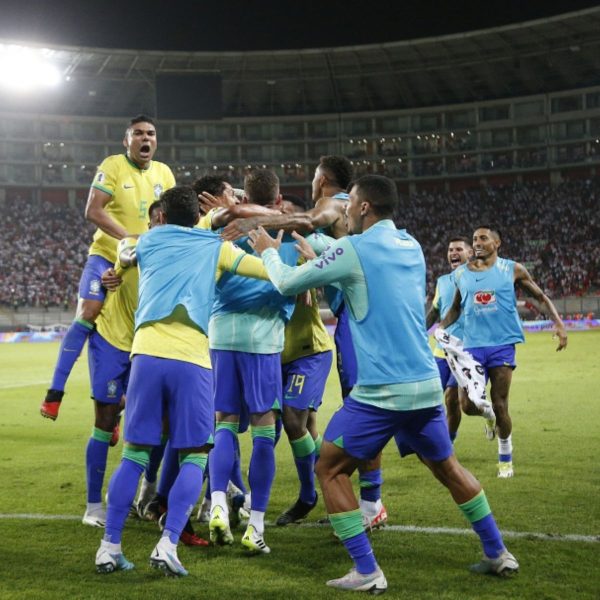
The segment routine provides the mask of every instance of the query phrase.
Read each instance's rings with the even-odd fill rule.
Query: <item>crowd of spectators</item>
[[[404,227],[422,243],[427,262],[428,295],[431,299],[437,277],[448,271],[446,249],[450,236],[461,235],[469,238],[478,224],[492,224],[500,229],[502,236],[501,254],[524,264],[549,297],[595,293],[600,289],[600,218],[598,211],[600,200],[600,179],[568,181],[554,187],[544,183],[516,184],[511,186],[470,189],[459,192],[423,192],[402,197],[397,222],[398,226]],[[93,228],[84,220],[82,207],[75,208],[45,204],[39,205],[16,201],[5,205],[0,223],[0,304],[17,310],[21,307],[72,307],[76,302],[79,277],[86,258]]]
[[[17,310],[22,307],[71,307],[76,303],[79,279],[85,261],[93,230],[84,219],[82,208],[73,208],[45,203],[39,205],[17,200],[3,207],[3,216],[0,225],[0,304]]]
[[[402,198],[397,224],[404,227],[420,241],[424,249],[428,271],[428,294],[432,294],[437,277],[448,271],[446,251],[449,238],[454,235],[470,237],[478,224],[491,224],[500,229],[503,241],[499,254],[524,264],[537,282],[551,298],[597,292],[600,287],[600,219],[598,212],[600,197],[600,179],[567,181],[553,187],[545,183],[471,189],[453,193],[439,193],[421,192],[409,197]]]

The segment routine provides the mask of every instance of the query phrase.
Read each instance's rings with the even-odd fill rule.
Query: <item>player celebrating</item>
[[[224,239],[235,240],[260,224],[270,230],[282,229],[306,234],[317,231],[321,231],[336,239],[346,236],[348,232],[345,218],[348,196],[346,190],[352,179],[353,171],[350,161],[344,156],[322,156],[315,170],[312,185],[312,197],[315,207],[304,213],[284,214],[235,220],[224,229]],[[325,295],[330,307],[337,319],[334,336],[337,358],[337,366],[343,398],[348,396],[356,381],[357,373],[356,357],[348,320],[348,313],[340,293],[333,288],[325,287]],[[381,527],[387,520],[387,512],[381,500],[381,486],[383,482],[381,468],[381,457],[377,456],[373,460],[365,461],[359,469],[359,479],[361,499],[361,509],[366,521],[371,528]]]
[[[293,314],[295,298],[282,296],[271,283],[246,280],[226,275],[219,284],[218,293],[209,324],[209,340],[214,370],[216,423],[215,448],[210,457],[211,489],[211,513],[209,525],[211,541],[222,544],[233,543],[226,499],[226,491],[234,462],[240,415],[246,407],[250,417],[253,447],[248,476],[251,490],[251,511],[247,529],[242,539],[242,545],[252,553],[269,553],[270,549],[264,541],[264,518],[275,473],[275,457],[274,453],[276,413],[281,410],[281,352],[283,348],[285,324]],[[244,187],[247,203],[278,207],[281,202],[278,177],[271,170],[256,170],[246,177]],[[285,261],[289,264],[297,264],[298,254],[293,240],[284,244]],[[218,211],[212,219],[218,223],[220,216]]]
[[[328,581],[327,585],[340,589],[381,593],[387,588],[387,582],[374,557],[349,478],[361,460],[374,458],[392,436],[415,451],[440,482],[444,484],[481,539],[486,557],[473,568],[479,572],[505,573],[518,570],[518,563],[506,549],[480,484],[457,460],[447,433],[439,374],[428,343],[423,302],[425,295],[425,263],[420,244],[404,230],[397,230],[392,219],[398,199],[394,182],[382,176],[368,175],[358,179],[352,187],[347,211],[349,236],[335,241],[325,253],[299,267],[286,267],[275,250],[279,244],[262,229],[250,234],[255,249],[262,257],[271,279],[282,293],[296,293],[312,287],[335,283],[340,285],[347,303],[358,362],[358,381],[351,394],[333,417],[326,430],[317,472],[332,525],[354,561],[354,568],[344,577]]]
[[[173,175],[168,166],[152,160],[157,147],[156,127],[153,120],[144,114],[131,119],[123,141],[126,154],[108,156],[99,166],[90,190],[85,211],[86,218],[97,226],[80,282],[77,314],[62,342],[51,385],[40,408],[42,416],[55,420],[58,415],[67,379],[91,332],[105,300],[106,291],[101,282],[101,274],[115,264],[117,244],[119,240],[130,235],[137,235],[147,231],[147,217],[149,205],[160,196],[161,192],[173,186],[175,182]]]
[[[177,544],[191,509],[198,499],[208,452],[213,443],[214,415],[212,400],[212,380],[206,333],[217,281],[225,271],[253,277],[267,277],[260,261],[227,243],[223,243],[216,234],[193,227],[200,217],[197,196],[190,187],[178,186],[161,195],[166,226],[155,228],[139,239],[136,252],[140,273],[139,307],[136,313],[136,329],[133,342],[131,378],[129,384],[123,458],[109,485],[106,532],[96,555],[96,570],[102,573],[132,569],[133,565],[124,556],[121,549],[121,533],[141,475],[149,460],[152,447],[160,444],[164,413],[168,416],[170,444],[179,451],[181,467],[169,494],[167,516],[163,535],[151,554],[151,565],[173,575],[184,576],[188,573],[177,557]]]
[[[454,272],[457,289],[451,306],[440,325],[444,329],[455,322],[464,312],[464,347],[484,368],[491,382],[490,396],[496,419],[499,458],[498,477],[508,478],[514,475],[512,459],[512,421],[508,412],[509,394],[513,371],[516,367],[515,356],[515,344],[525,342],[516,304],[515,285],[520,287],[545,307],[546,312],[555,323],[559,341],[558,352],[567,346],[567,336],[564,325],[553,304],[534,281],[525,267],[519,263],[498,256],[498,250],[501,244],[501,236],[497,228],[486,225],[477,228],[473,235],[473,247],[475,260],[460,267]],[[481,414],[475,405],[467,401],[465,406],[467,414]]]
[[[426,328],[429,330],[433,324],[445,316],[453,302],[455,291],[454,274],[456,269],[470,259],[473,253],[470,243],[464,237],[455,237],[450,240],[447,252],[447,259],[450,266],[451,272],[440,277],[437,281],[433,302],[426,318]],[[461,409],[459,398],[458,384],[451,372],[444,353],[439,344],[435,345],[434,355],[440,374],[444,395],[448,427],[451,441],[455,440],[461,419]],[[448,329],[448,333],[462,340],[462,317]]]

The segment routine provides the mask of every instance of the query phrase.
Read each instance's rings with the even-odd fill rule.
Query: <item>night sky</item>
[[[304,48],[364,44],[456,33],[553,15],[593,6],[599,2],[576,0],[511,0],[431,1],[363,0],[359,2],[351,0],[300,0],[296,2],[264,0],[212,0],[176,0],[157,2],[134,0],[95,2],[83,0],[1,0],[0,5],[0,37],[17,41],[64,45],[139,49],[186,50],[251,50]],[[151,6],[161,7],[152,11]]]

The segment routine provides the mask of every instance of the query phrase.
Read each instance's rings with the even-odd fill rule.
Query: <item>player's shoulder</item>
[[[172,169],[165,163],[153,159],[152,163],[152,169],[164,176],[168,176],[173,177]]]
[[[452,280],[456,283],[463,279],[465,275],[469,273],[468,265],[465,263],[456,268],[455,270],[448,274],[441,277],[452,277]]]
[[[512,271],[519,264],[516,261],[502,257],[497,257],[495,264],[495,267],[501,271]]]
[[[125,154],[116,154],[114,155],[110,155],[105,158],[101,163],[99,169],[112,167],[113,168],[118,168],[128,163]]]

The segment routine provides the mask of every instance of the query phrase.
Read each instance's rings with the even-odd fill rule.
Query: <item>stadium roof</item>
[[[155,76],[160,73],[220,73],[223,81],[224,117],[297,115],[370,111],[443,105],[550,92],[600,84],[600,11],[598,7],[527,22],[472,32],[406,41],[340,48],[241,52],[175,52],[118,50],[77,47],[51,47],[46,53],[68,79],[62,90],[44,95],[43,113],[107,116],[128,116],[141,110],[155,112]],[[12,110],[43,110],[39,103],[1,98],[5,107]]]

